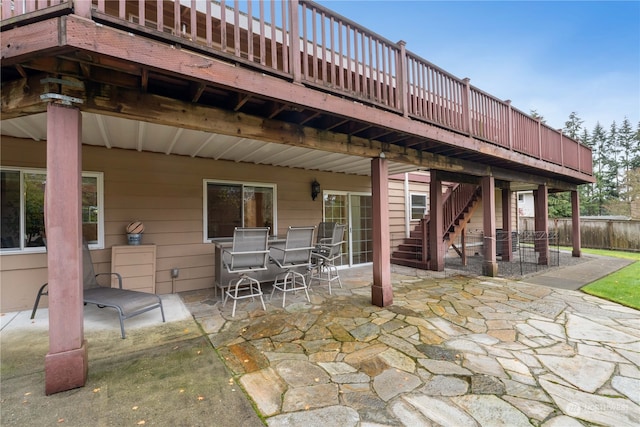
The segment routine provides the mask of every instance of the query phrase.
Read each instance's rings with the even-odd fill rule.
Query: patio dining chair
[[[335,222],[320,222],[318,226],[317,235],[317,245],[324,244],[330,244],[333,234],[333,232],[337,223]]]
[[[87,242],[83,240],[83,304],[94,304],[100,308],[109,307],[117,311],[120,323],[121,337],[125,338],[124,320],[155,309],[160,308],[163,323],[166,322],[161,298],[156,294],[131,290],[122,288],[122,277],[116,272],[95,274],[90,252]],[[31,315],[31,319],[35,318],[36,311],[42,296],[48,296],[48,283],[44,283],[38,291]],[[111,279],[106,286],[100,286],[98,279],[101,276],[116,278],[119,288],[111,287]]]
[[[337,268],[336,263],[342,257],[342,247],[344,234],[346,226],[343,224],[336,224],[333,230],[330,241],[318,244],[312,254],[312,264],[309,282],[309,288],[311,288],[311,283],[315,280],[328,283],[329,291],[331,295],[331,286],[333,281],[337,281],[341,289],[342,286]]]
[[[304,290],[307,300],[310,301],[307,289],[307,285],[305,277],[311,266],[311,255],[314,248],[313,244],[314,226],[308,227],[289,227],[284,248],[275,246],[270,247],[270,259],[283,271],[277,275],[272,288],[271,300],[276,289],[282,291],[283,295],[283,299],[282,306],[285,307],[286,293],[293,291]],[[298,271],[304,269],[304,274]]]
[[[269,253],[268,244],[269,227],[235,227],[231,251],[223,249],[222,259],[225,267],[229,273],[237,274],[237,278],[230,279],[224,290],[223,308],[229,298],[234,299],[232,317],[235,317],[236,306],[239,299],[259,297],[263,308],[266,312],[260,281],[250,275],[250,273],[267,270],[267,265]]]

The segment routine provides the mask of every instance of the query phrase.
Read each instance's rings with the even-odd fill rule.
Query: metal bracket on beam
[[[79,98],[64,95],[53,93],[46,93],[41,95],[40,94],[40,99],[44,101],[55,100],[59,101],[63,105],[81,104],[83,103],[83,100]]]
[[[63,105],[82,104],[83,100],[80,98],[75,97],[56,93],[49,92],[40,95],[40,99],[44,101],[54,101],[58,102]],[[44,85],[49,84],[56,84],[73,88],[84,89],[84,84],[80,81],[67,80],[58,78],[50,77],[40,79],[40,83]]]

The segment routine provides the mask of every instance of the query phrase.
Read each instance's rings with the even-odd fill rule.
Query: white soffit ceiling
[[[270,165],[368,176],[371,172],[370,158],[366,158],[260,141],[246,138],[216,134],[89,113],[82,113],[83,118],[82,131],[82,143],[89,145],[161,153],[168,155],[178,155]],[[0,121],[0,130],[3,135],[42,141],[46,141],[46,113]],[[401,163],[389,162],[389,175],[418,170],[417,166]]]

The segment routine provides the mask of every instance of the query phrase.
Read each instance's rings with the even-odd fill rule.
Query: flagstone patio
[[[583,293],[497,278],[482,278],[426,272],[393,267],[394,304],[385,308],[370,305],[371,269],[366,267],[341,271],[344,288],[334,287],[331,297],[324,286],[313,285],[309,304],[302,293],[287,297],[287,309],[282,309],[280,295],[276,295],[263,312],[259,300],[239,302],[237,316],[231,318],[231,303],[225,307],[210,293],[201,291],[182,294],[182,298],[234,375],[229,381],[241,384],[269,426],[301,425],[348,426],[446,425],[453,426],[579,426],[584,425],[633,426],[640,425],[640,312]]]

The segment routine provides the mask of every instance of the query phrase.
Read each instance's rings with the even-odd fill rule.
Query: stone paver
[[[383,308],[370,305],[370,269],[341,271],[343,286],[329,296],[326,287],[314,286],[309,304],[303,292],[287,297],[287,307],[282,309],[281,300],[267,301],[267,313],[250,301],[239,303],[235,318],[231,317],[231,308],[207,301],[186,303],[239,383],[244,388],[269,426],[309,425],[336,426],[494,426],[498,425],[547,427],[593,425],[640,426],[640,312],[578,292],[495,278],[489,279],[421,272],[417,278],[413,269],[398,269],[393,273],[394,305]]]

